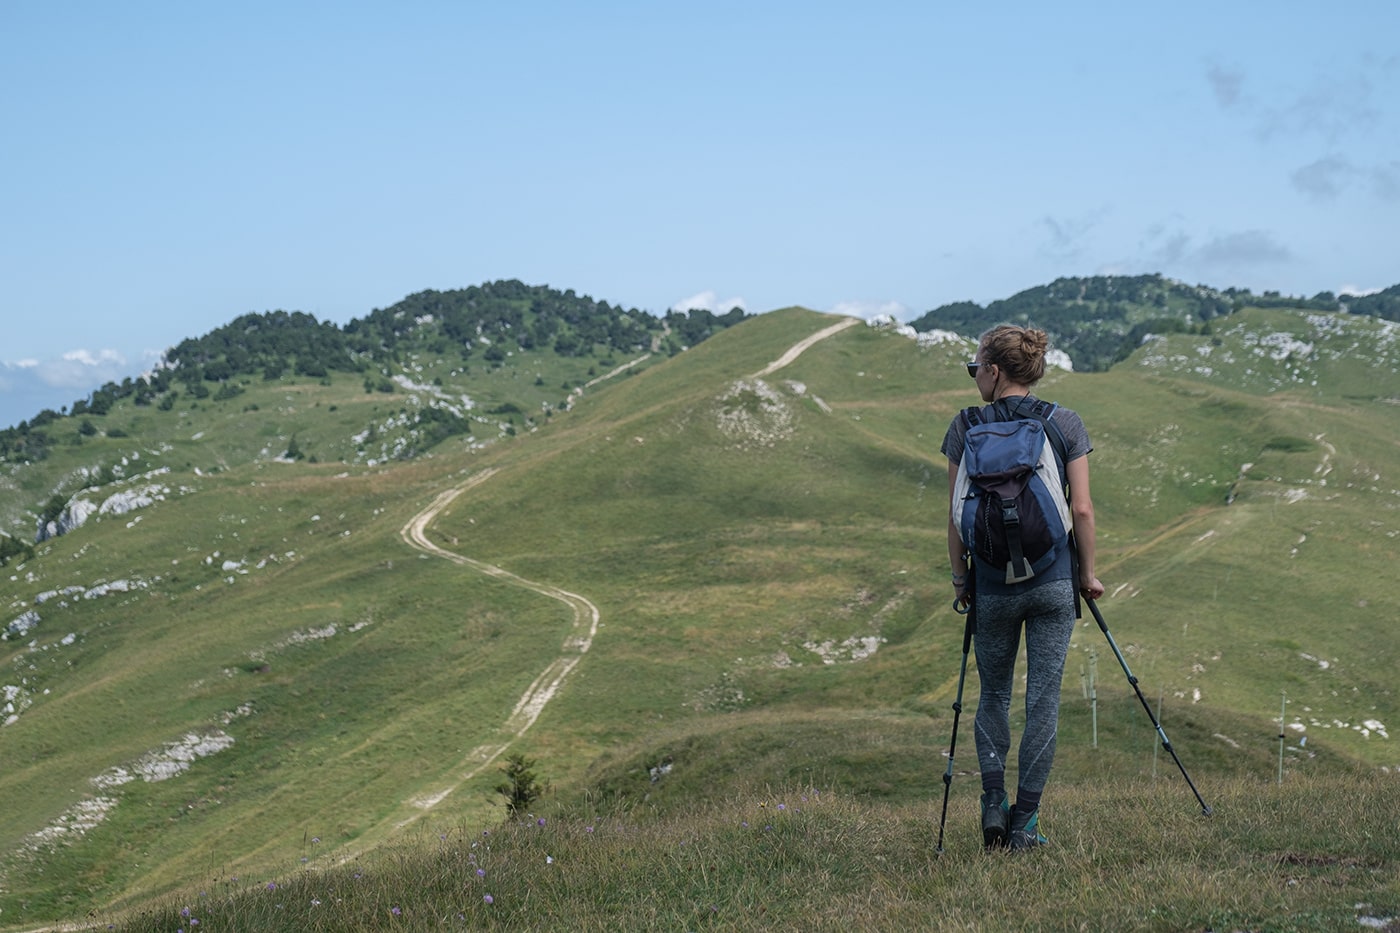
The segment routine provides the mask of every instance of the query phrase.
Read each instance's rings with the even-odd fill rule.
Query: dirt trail
[[[525,579],[500,567],[450,551],[432,542],[427,535],[427,529],[460,494],[488,480],[497,470],[488,469],[474,476],[465,483],[440,494],[401,529],[401,539],[416,549],[562,602],[572,610],[575,620],[559,654],[529,686],[499,730],[498,739],[470,750],[460,765],[457,778],[452,784],[413,799],[413,806],[424,812],[432,809],[464,783],[474,778],[504,753],[537,719],[588,650],[599,628],[600,616],[598,608],[584,596],[547,584]],[[812,334],[795,344],[755,376],[761,377],[783,369],[814,344],[861,322],[859,318],[847,318]],[[621,366],[608,376],[613,376],[639,361]],[[401,821],[399,828],[412,822],[420,813]]]
[[[600,613],[596,606],[584,596],[547,584],[528,580],[497,566],[452,552],[433,543],[427,536],[427,528],[461,493],[486,481],[497,471],[491,468],[471,478],[467,483],[442,493],[426,508],[411,519],[401,531],[402,540],[419,550],[562,602],[572,610],[574,619],[570,632],[560,648],[561,652],[529,686],[499,730],[500,738],[469,751],[463,762],[457,780],[451,785],[412,800],[413,805],[425,811],[434,807],[460,786],[490,765],[534,723],[591,645],[600,625]],[[399,826],[415,819],[411,817]]]
[[[785,367],[791,363],[802,353],[813,345],[849,327],[863,322],[858,318],[847,318],[809,336],[791,347],[780,357],[755,374],[755,378],[769,375]]]

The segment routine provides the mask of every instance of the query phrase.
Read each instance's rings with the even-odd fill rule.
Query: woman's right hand
[[[955,592],[955,606],[961,607],[965,609],[971,605],[973,595],[969,580],[965,580],[961,582],[954,581],[953,585]]]

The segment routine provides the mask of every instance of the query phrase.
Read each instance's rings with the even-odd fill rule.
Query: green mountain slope
[[[538,427],[610,374],[643,370],[745,318],[738,308],[720,317],[700,309],[656,316],[542,286],[503,281],[448,292],[423,291],[339,328],[305,313],[280,311],[243,315],[201,337],[186,339],[167,351],[163,364],[144,377],[105,385],[63,413],[47,411],[0,433],[0,535],[0,562],[25,549],[37,526],[59,518],[75,493],[165,466],[213,471],[253,462],[300,459],[370,465],[412,459],[450,440],[455,447],[475,448]]]
[[[1049,332],[1053,346],[1069,355],[1078,370],[1101,371],[1128,357],[1146,336],[1154,334],[1209,331],[1210,321],[1252,308],[1336,312],[1400,321],[1400,285],[1366,296],[1322,292],[1310,298],[1293,298],[1269,292],[1256,296],[1246,289],[1229,288],[1221,290],[1202,285],[1190,285],[1156,275],[1065,277],[1043,286],[1037,286],[983,306],[970,302],[953,303],[930,311],[910,323],[919,332],[941,329],[974,336],[1001,322],[1033,325]]]
[[[247,385],[247,395],[192,409],[161,438],[102,436],[125,476],[107,487],[160,486],[140,510],[98,516],[5,569],[8,618],[39,617],[0,646],[0,678],[13,719],[0,730],[0,796],[24,803],[0,814],[0,919],[31,924],[217,877],[259,883],[297,870],[303,859],[349,859],[390,838],[494,824],[498,755],[507,749],[533,756],[561,798],[634,801],[673,809],[701,797],[722,800],[731,782],[800,782],[906,804],[938,792],[963,627],[949,607],[943,535],[947,481],[938,446],[952,414],[976,399],[963,369],[969,341],[919,342],[899,331],[789,308],[746,320],[665,361],[610,373],[570,407],[486,445],[450,440],[417,459],[276,459],[292,427],[305,448],[326,451],[383,401],[356,383]],[[1397,560],[1397,407],[1326,360],[1320,335],[1306,364],[1271,357],[1269,334],[1288,330],[1299,342],[1344,325],[1374,373],[1398,363],[1383,322],[1274,309],[1230,316],[1232,328],[1152,340],[1107,373],[1053,373],[1041,392],[1083,412],[1094,440],[1093,479],[1107,620],[1201,788],[1275,768],[1280,693],[1287,693],[1288,768],[1297,774],[1400,766],[1390,733],[1400,719],[1389,672],[1399,651]],[[1092,622],[1073,642],[1058,774],[1064,782],[1148,773],[1154,736]],[[1076,674],[1097,670],[1099,748]],[[1157,790],[1170,805],[1193,805],[1175,782]],[[154,418],[121,401],[106,418]],[[1202,373],[1199,360],[1232,361]]]

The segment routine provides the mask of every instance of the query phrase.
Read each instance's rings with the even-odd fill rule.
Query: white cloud
[[[714,313],[724,313],[736,307],[747,312],[747,306],[743,298],[736,297],[720,302],[716,292],[707,290],[676,302],[672,305],[670,310],[681,312],[687,312],[691,310],[705,310]]]
[[[1385,289],[1381,288],[1364,288],[1357,285],[1343,285],[1337,290],[1336,294],[1341,295],[1349,295],[1357,297],[1362,297],[1379,293]]]
[[[65,353],[56,359],[41,359],[27,358],[15,361],[0,361],[0,427],[10,426],[32,417],[44,409],[60,410],[106,383],[119,381],[134,374],[124,355],[113,349],[92,350],[80,348]]]
[[[64,353],[62,359],[66,361],[79,363],[87,366],[96,367],[109,363],[114,363],[118,365],[125,365],[125,359],[117,351],[109,349],[103,349],[94,354],[86,349],[78,349]]]
[[[103,348],[95,353],[84,348],[64,352],[61,359],[39,362],[30,367],[36,377],[46,385],[56,388],[88,390],[96,384],[130,375],[125,357],[117,351]]]
[[[17,375],[21,378],[39,381],[49,386],[66,388],[91,385],[95,379],[110,379],[125,373],[127,369],[127,359],[119,352],[112,349],[102,349],[94,352],[85,348],[80,348],[63,353],[59,359],[42,360],[31,358],[0,362],[0,370]]]

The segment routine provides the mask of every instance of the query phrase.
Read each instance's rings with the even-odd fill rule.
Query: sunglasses
[[[975,379],[978,374],[978,369],[983,366],[988,364],[976,362],[968,362],[966,366],[968,374],[970,377]]]

